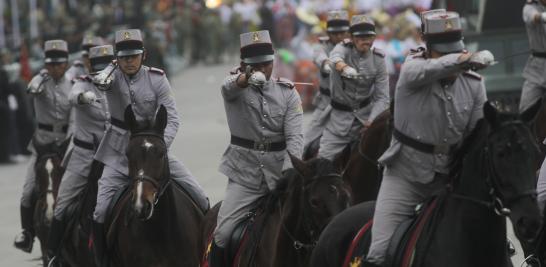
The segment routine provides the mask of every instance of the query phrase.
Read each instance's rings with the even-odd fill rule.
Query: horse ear
[[[128,126],[131,132],[135,132],[137,129],[137,124],[135,115],[133,111],[132,106],[130,103],[126,108],[124,114],[124,118],[125,122]]]
[[[305,177],[310,174],[310,170],[305,163],[305,162],[294,156],[289,152],[287,152],[290,158],[292,164],[294,168],[301,176]]]
[[[157,112],[154,125],[154,129],[158,132],[163,133],[167,125],[167,117],[168,115],[166,109],[164,105],[160,105],[159,109]]]
[[[528,123],[535,119],[535,118],[543,103],[542,98],[539,98],[532,106],[528,108],[520,114],[520,118],[523,122]]]
[[[488,101],[484,103],[483,107],[484,117],[489,124],[493,126],[496,126],[498,123],[498,113],[495,107],[491,105],[489,101]]]

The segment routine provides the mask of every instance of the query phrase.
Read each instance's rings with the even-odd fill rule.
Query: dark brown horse
[[[309,258],[321,231],[334,216],[349,206],[349,194],[339,174],[335,170],[331,162],[325,159],[313,159],[308,162],[304,162],[292,157],[294,169],[287,171],[286,175],[282,178],[274,191],[265,197],[261,210],[256,216],[251,230],[247,234],[251,237],[241,245],[239,257],[234,261],[233,266],[290,267],[308,266]],[[209,240],[216,222],[219,205],[218,203],[206,216],[206,223],[204,231],[204,240]],[[206,243],[203,247],[206,253]]]
[[[107,222],[110,226],[107,235],[107,240],[113,266],[121,267],[198,266],[200,257],[200,238],[202,230],[202,223],[204,215],[185,191],[175,182],[171,180],[168,161],[168,150],[163,136],[167,121],[167,112],[164,106],[160,106],[156,115],[155,122],[147,125],[142,125],[137,122],[130,104],[125,111],[125,121],[129,127],[131,135],[127,151],[129,174],[131,184],[114,207],[110,218]]]
[[[360,141],[350,154],[343,172],[343,179],[351,188],[353,205],[366,201],[376,200],[377,196],[382,179],[382,169],[378,162],[379,157],[386,151],[390,144],[392,133],[392,118],[390,109],[381,113],[367,130],[362,135]]]
[[[47,267],[47,243],[50,226],[53,218],[54,209],[58,191],[64,171],[64,167],[60,166],[70,140],[68,139],[61,144],[52,143],[43,145],[33,141],[37,155],[37,159],[35,165],[35,175],[36,186],[34,195],[36,198],[36,204],[34,212],[34,226],[37,236],[40,241],[41,247],[43,264]]]
[[[533,133],[535,134],[536,138],[538,144],[541,149],[541,156],[538,160],[539,162],[538,167],[540,167],[544,158],[546,154],[546,146],[544,142],[546,138],[546,98],[543,98],[539,100],[536,100],[542,102],[540,110],[539,111],[534,119],[532,126],[533,126]]]
[[[437,196],[436,209],[419,236],[415,240],[415,247],[406,259],[410,259],[414,266],[470,267],[479,266],[488,266],[505,267],[512,266],[507,250],[506,235],[506,218],[510,219],[519,238],[525,240],[533,240],[541,224],[541,217],[536,200],[534,165],[537,148],[527,123],[532,119],[537,108],[528,111],[519,116],[498,113],[493,107],[486,103],[484,107],[485,118],[479,121],[473,132],[464,142],[460,149],[453,157],[452,177],[456,177],[451,186]],[[353,236],[372,216],[374,205],[366,202],[349,208],[334,219],[323,232],[312,258],[313,267],[338,267],[342,265]],[[392,257],[388,257],[386,267],[400,266],[390,262]]]
[[[104,164],[96,161],[93,161],[88,179],[88,184],[78,199],[74,204],[67,208],[66,215],[68,219],[61,249],[62,257],[63,261],[70,266],[79,267],[95,267],[95,263],[90,245],[91,228],[93,212],[96,204],[98,190],[97,185],[98,180],[101,176]]]

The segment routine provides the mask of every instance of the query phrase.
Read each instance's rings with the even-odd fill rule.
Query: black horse
[[[257,212],[250,230],[247,234],[249,238],[240,245],[238,254],[228,266],[256,266],[269,267],[307,266],[313,249],[322,230],[335,215],[348,207],[350,199],[349,193],[341,178],[330,161],[320,158],[304,162],[291,156],[294,169],[289,170],[280,181],[275,190],[265,196]],[[209,241],[217,219],[217,215],[220,205],[218,204],[207,213],[203,239]],[[203,266],[209,266],[206,262],[207,244],[202,244],[205,252]]]
[[[90,248],[91,238],[92,218],[94,209],[96,205],[98,189],[98,180],[101,176],[103,170],[104,164],[97,161],[93,161],[90,172],[87,178],[88,180],[86,187],[80,194],[78,200],[67,208],[66,215],[69,218],[64,232],[61,250],[62,258],[68,266],[87,267],[95,267],[95,262],[94,257]]]
[[[167,112],[164,106],[159,107],[154,124],[144,125],[137,122],[130,104],[125,111],[125,121],[130,129],[131,135],[127,151],[129,174],[132,180],[130,185],[113,209],[107,239],[109,245],[113,265],[121,267],[128,266],[132,267],[179,266],[198,266],[200,257],[200,238],[202,230],[203,213],[184,190],[175,182],[171,180],[168,162],[168,149],[164,141],[164,130],[167,124]]]
[[[487,102],[484,106],[485,119],[480,120],[470,136],[466,139],[458,152],[454,155],[451,176],[455,178],[445,191],[437,196],[437,205],[432,219],[425,224],[413,251],[413,266],[471,267],[476,266],[511,266],[506,243],[506,215],[512,222],[517,236],[524,240],[533,240],[541,223],[541,218],[536,201],[534,163],[533,157],[537,155],[537,147],[527,123],[533,118],[538,106],[519,116],[499,113]],[[342,266],[349,246],[356,232],[372,218],[374,203],[365,202],[347,210],[334,219],[323,232],[312,258],[312,266]],[[385,266],[400,266],[396,262]]]

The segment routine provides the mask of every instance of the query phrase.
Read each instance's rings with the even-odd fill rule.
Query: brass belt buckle
[[[255,142],[254,145],[254,149],[260,151],[269,151],[271,144],[271,142],[267,141],[263,141],[265,142]]]

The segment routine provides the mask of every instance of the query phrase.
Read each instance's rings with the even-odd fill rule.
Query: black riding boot
[[[60,251],[61,246],[66,225],[65,220],[57,220],[55,217],[52,222],[48,238],[48,252],[47,250],[49,262],[48,267],[60,267],[62,266],[61,262]]]
[[[215,241],[213,239],[210,252],[208,256],[208,259],[209,267],[224,267],[228,266],[225,261],[225,249],[220,247],[216,245]]]
[[[20,234],[16,236],[14,243],[15,247],[25,252],[29,253],[32,251],[34,240],[35,233],[34,232],[33,222],[34,208],[34,204],[29,208],[22,206],[20,207],[21,221],[21,225],[23,230]]]
[[[107,253],[106,247],[106,242],[104,228],[104,224],[93,221],[93,237],[94,235],[93,244],[93,250],[95,261],[97,267],[109,267],[109,259]]]

